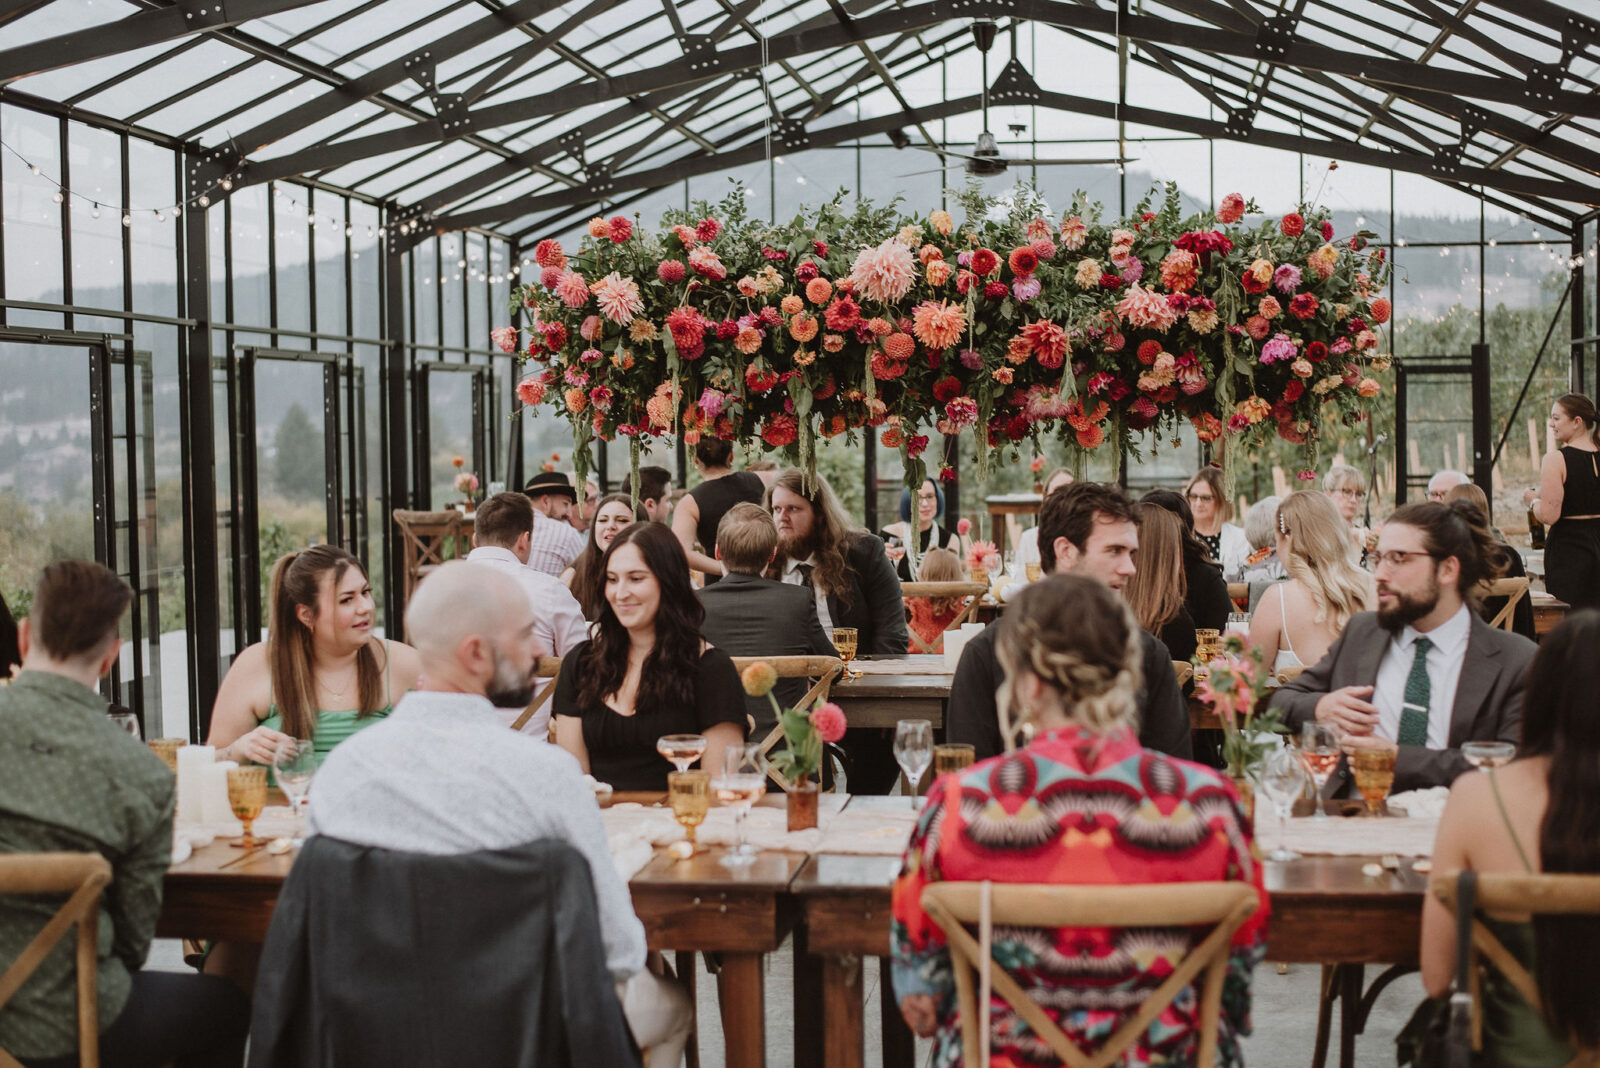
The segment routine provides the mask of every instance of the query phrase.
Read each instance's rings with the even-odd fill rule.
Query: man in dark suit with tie
[[[817,475],[808,490],[802,470],[791,468],[778,475],[766,494],[779,536],[777,553],[766,575],[782,582],[810,587],[824,632],[843,627],[856,629],[859,655],[907,656],[909,643],[905,607],[898,578],[880,539],[850,521],[825,479]],[[852,761],[850,787],[852,793],[885,794],[893,786],[899,773],[892,752],[892,731],[856,729],[848,734],[844,747]]]
[[[706,613],[700,631],[706,639],[732,656],[835,655],[834,646],[818,621],[815,601],[809,589],[763,577],[762,572],[774,558],[779,536],[769,511],[754,503],[738,503],[727,511],[717,528],[715,554],[725,567],[724,579],[697,591]],[[755,726],[752,740],[763,740],[776,723],[771,703],[765,696],[746,698]],[[780,679],[773,692],[781,706],[790,707],[806,693],[805,679]]]
[[[1271,705],[1283,709],[1293,731],[1312,720],[1333,726],[1349,749],[1377,740],[1398,745],[1393,792],[1448,785],[1470,767],[1459,750],[1465,742],[1498,740],[1519,743],[1525,672],[1537,648],[1524,637],[1489,627],[1472,609],[1471,598],[1480,581],[1494,577],[1500,558],[1487,533],[1451,507],[1431,502],[1403,506],[1385,522],[1375,555],[1378,611],[1356,614],[1322,660],[1277,691]],[[1349,783],[1343,761],[1324,790],[1325,796],[1337,796]]]

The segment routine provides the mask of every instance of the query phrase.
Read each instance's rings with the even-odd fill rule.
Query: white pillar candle
[[[959,631],[947,631],[944,636],[943,653],[946,669],[952,672],[956,670],[965,646],[972,636],[967,632],[965,624]]]
[[[202,822],[208,826],[233,822],[235,818],[228,798],[227,771],[239,767],[235,761],[217,761],[204,768],[202,796]]]
[[[201,746],[189,745],[180,748],[177,753],[176,810],[175,817],[178,822],[202,823],[202,798],[204,769],[214,762],[215,751],[213,746]]]

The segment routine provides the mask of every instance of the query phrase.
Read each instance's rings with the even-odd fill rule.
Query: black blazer
[[[1455,695],[1446,750],[1434,750],[1421,746],[1399,746],[1392,792],[1450,785],[1458,775],[1472,769],[1458,748],[1465,742],[1498,740],[1520,744],[1524,678],[1537,646],[1519,635],[1492,628],[1472,614],[1469,638]],[[1277,690],[1269,704],[1286,711],[1286,721],[1295,732],[1315,717],[1315,704],[1325,694],[1346,686],[1373,686],[1391,633],[1379,624],[1374,611],[1356,614],[1322,660]],[[1349,780],[1343,759],[1324,790],[1325,796],[1338,796]]]
[[[706,614],[700,630],[707,641],[733,656],[837,655],[829,635],[823,632],[818,619],[814,594],[810,588],[744,573],[730,572],[715,584],[697,591]],[[747,697],[747,707],[757,726],[753,738],[762,739],[776,723],[771,703],[764,697]],[[792,707],[808,689],[804,679],[780,679],[773,692],[782,706]]]
[[[552,1066],[637,1065],[641,1062],[608,971],[591,877],[585,857],[568,843],[547,839],[504,850],[442,856],[387,851],[318,835],[309,838],[290,872],[274,910],[255,991],[249,1058],[251,1068],[321,1068],[332,1065],[441,1065]]]
[[[832,626],[858,629],[858,655],[880,655],[905,656],[909,645],[905,608],[898,577],[888,558],[883,542],[875,535],[863,532],[856,535],[846,554],[847,578],[851,586],[848,603],[837,594],[830,593],[827,599]]]

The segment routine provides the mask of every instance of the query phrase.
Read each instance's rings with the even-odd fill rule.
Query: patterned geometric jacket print
[[[1217,1063],[1241,1064],[1237,1036],[1249,1034],[1250,975],[1264,953],[1268,904],[1250,833],[1233,786],[1210,768],[1141,749],[1133,732],[1123,727],[1102,736],[1065,726],[1045,733],[1025,748],[937,780],[912,836],[894,889],[892,930],[894,995],[933,994],[940,1008],[935,1065],[960,1065],[962,1052],[953,973],[943,933],[919,907],[923,886],[936,881],[1118,885],[1190,881],[1246,880],[1257,888],[1262,905],[1235,936],[1223,998]],[[1204,930],[1086,928],[1053,930],[996,926],[993,933],[994,955],[1075,1042],[1091,1051],[1099,1047],[1202,937]],[[1194,1063],[1199,995],[1192,984],[1162,1013],[1122,1061],[1130,1067]],[[1058,1064],[1049,1047],[996,995],[991,1002],[993,1068]]]

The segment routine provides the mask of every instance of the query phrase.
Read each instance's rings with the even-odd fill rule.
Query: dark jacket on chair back
[[[275,908],[256,986],[249,1061],[252,1068],[381,1064],[395,1066],[456,1064],[489,1066],[636,1065],[640,1062],[606,965],[589,867],[582,855],[562,841],[542,840],[505,850],[442,856],[395,852],[313,835],[298,856]]]

